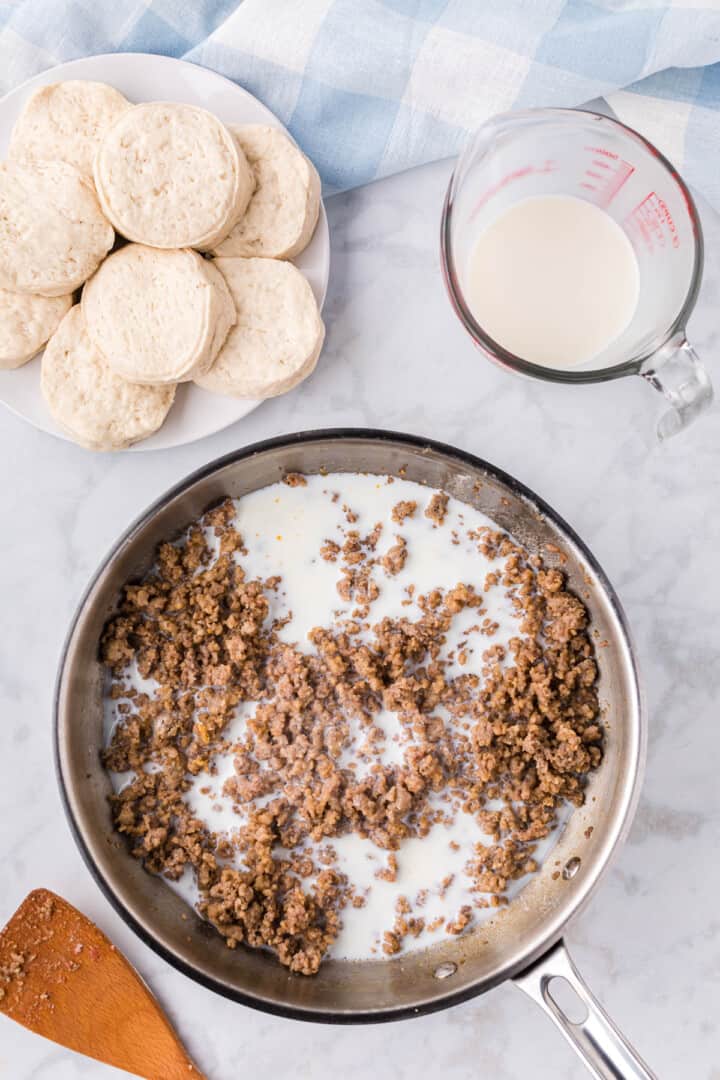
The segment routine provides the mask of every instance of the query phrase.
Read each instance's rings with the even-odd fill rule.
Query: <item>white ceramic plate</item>
[[[38,86],[69,79],[86,79],[106,82],[115,87],[134,103],[157,100],[182,102],[204,107],[226,123],[261,123],[284,129],[279,120],[258,100],[236,84],[212,71],[187,62],[159,55],[118,53],[89,57],[62,64],[40,74],[13,90],[0,100],[0,159],[6,157],[11,131],[28,97]],[[211,394],[191,384],[182,384],[178,388],[174,404],[162,428],[151,437],[133,446],[132,450],[165,449],[193,441],[219,431],[247,415],[260,403]],[[39,356],[16,371],[0,371],[0,402],[38,428],[61,438],[68,438],[54,423],[39,392]],[[308,280],[321,308],[324,301],[329,273],[329,234],[325,210],[321,204],[319,221],[311,243],[294,262]]]

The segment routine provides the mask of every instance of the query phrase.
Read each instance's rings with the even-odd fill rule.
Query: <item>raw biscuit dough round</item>
[[[103,209],[119,233],[131,240],[158,248],[196,247],[203,250],[210,249],[226,236],[246,209],[255,184],[252,170],[231,134],[217,118],[203,109],[184,104],[154,102],[135,106],[125,112],[106,133],[95,158],[94,180]]]
[[[0,370],[10,370],[19,368],[35,356],[46,343],[72,305],[72,295],[49,297],[12,292],[0,288]]]
[[[114,231],[102,212],[92,185],[75,167],[60,161],[7,161],[0,164],[0,288],[49,296],[62,296],[74,291],[93,273],[114,242]]]
[[[205,390],[240,398],[263,399],[279,395],[291,389],[310,374],[314,368],[324,340],[324,328],[312,290],[306,279],[291,263],[271,259],[223,257],[214,262],[226,280],[237,311],[237,321],[210,371],[194,381]]]
[[[14,127],[10,140],[9,155],[10,159],[61,160],[75,167],[92,181],[94,157],[102,137],[123,112],[130,108],[130,104],[120,92],[105,83],[81,80],[68,80],[38,88],[28,100]]]
[[[189,380],[208,371],[235,321],[235,307],[223,277],[211,262],[190,249],[164,250],[131,243],[118,250],[105,261],[83,291],[82,306],[90,338],[116,374],[134,383],[147,384],[172,383]]]
[[[252,125],[230,126],[230,130],[250,164],[255,176],[256,186],[245,213],[224,240],[213,248],[214,254],[225,256],[253,256],[292,259],[304,249],[312,237],[318,219],[321,191],[321,182],[315,167],[296,145],[280,130],[269,126]]]
[[[41,390],[51,413],[59,426],[79,444],[94,450],[119,450],[149,436],[161,426],[173,402],[175,386],[140,386],[132,384],[114,374],[88,336],[80,305],[75,305],[66,315],[45,349],[41,364]]]

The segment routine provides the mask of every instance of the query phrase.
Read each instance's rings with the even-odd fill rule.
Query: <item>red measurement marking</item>
[[[636,227],[650,252],[654,251],[656,247],[662,249],[669,243],[675,249],[680,248],[680,240],[674,220],[666,203],[655,191],[651,191],[638,203],[626,218],[627,223]]]
[[[582,188],[593,191],[597,190],[595,185],[587,182],[581,182],[579,186]]]
[[[516,180],[532,175],[548,174],[556,171],[557,165],[553,160],[547,160],[541,166],[529,165],[512,171],[482,194],[469,216],[469,221],[473,220],[482,208],[492,197],[509,184]]]
[[[634,166],[622,159],[614,152],[602,147],[585,146],[585,150],[594,155],[601,155],[601,157],[593,157],[592,164],[595,168],[604,170],[604,175],[594,171],[590,168],[586,169],[586,175],[602,181],[603,185],[600,189],[600,197],[597,204],[603,208],[607,208],[615,198],[620,190],[635,170]]]
[[[585,146],[584,149],[592,153],[605,156],[614,160],[618,160],[618,155],[606,148],[600,147]]]

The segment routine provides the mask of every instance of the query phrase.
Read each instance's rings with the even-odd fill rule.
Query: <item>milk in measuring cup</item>
[[[620,226],[606,212],[580,198],[564,195],[544,195],[523,199],[502,212],[481,234],[468,261],[466,297],[476,321],[495,342],[522,359],[553,368],[568,368],[591,361],[624,331],[634,315],[639,293],[639,268],[632,246]]]

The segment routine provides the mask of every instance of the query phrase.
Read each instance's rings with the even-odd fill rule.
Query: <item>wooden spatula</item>
[[[0,934],[0,1011],[29,1029],[68,1048],[150,1080],[203,1080],[203,1075],[191,1061],[155,998],[126,959],[93,923],[62,898],[43,888],[30,893]]]

